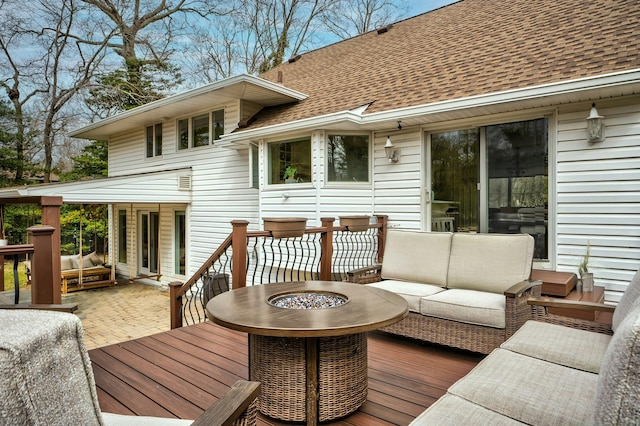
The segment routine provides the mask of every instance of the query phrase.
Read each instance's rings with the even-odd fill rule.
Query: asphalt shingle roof
[[[259,76],[277,83],[280,72],[283,85],[307,94],[308,98],[297,103],[262,109],[250,127],[255,128],[353,109],[371,103],[365,113],[370,113],[581,78],[640,68],[640,2],[636,0],[463,0],[451,5],[393,24],[389,31],[379,34],[375,31],[303,54],[297,61],[283,64]]]

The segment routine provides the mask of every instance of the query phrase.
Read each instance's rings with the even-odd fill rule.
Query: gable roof
[[[290,104],[267,107],[258,113],[250,126],[242,131],[347,111],[366,105],[364,115],[419,105],[428,104],[640,69],[640,38],[637,33],[640,11],[636,0],[595,0],[587,2],[580,0],[463,0],[451,5],[393,24],[387,32],[374,31],[301,55],[297,60],[283,64],[259,76],[307,94],[308,98]]]

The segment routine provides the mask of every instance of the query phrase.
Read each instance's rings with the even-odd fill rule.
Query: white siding
[[[417,130],[409,133],[402,132],[380,133],[376,134],[374,160],[374,180],[375,184],[374,195],[374,209],[376,214],[389,215],[390,226],[418,230],[422,228],[422,216],[423,212],[421,188],[423,176],[423,160],[421,136],[421,132]],[[392,142],[398,151],[399,162],[395,163],[390,163],[385,155],[384,148],[387,136],[391,136]]]
[[[602,142],[591,144],[587,142],[585,121],[590,105],[582,104],[561,108],[558,117],[557,170],[557,270],[577,273],[577,266],[585,252],[587,241],[591,246],[589,270],[594,273],[596,284],[606,286],[606,301],[616,302],[640,265],[640,101],[636,98],[625,101],[598,102],[597,107],[600,114],[604,116],[606,140]]]

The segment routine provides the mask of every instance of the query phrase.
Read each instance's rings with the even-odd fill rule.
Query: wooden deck
[[[88,351],[93,364],[101,409],[106,412],[192,419],[221,396],[237,379],[247,379],[247,335],[207,322]],[[483,358],[479,355],[420,343],[410,340],[377,332],[369,333],[368,353],[369,361],[369,388],[367,401],[358,411],[340,421],[326,424],[361,425],[406,425],[445,392],[450,385],[469,371]],[[257,423],[262,425],[286,424],[261,416]]]

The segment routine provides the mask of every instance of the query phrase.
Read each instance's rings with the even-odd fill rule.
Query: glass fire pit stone
[[[287,309],[322,309],[338,307],[348,302],[348,298],[344,295],[330,292],[293,292],[291,293],[284,293],[272,296],[269,300],[269,303],[274,306]]]

